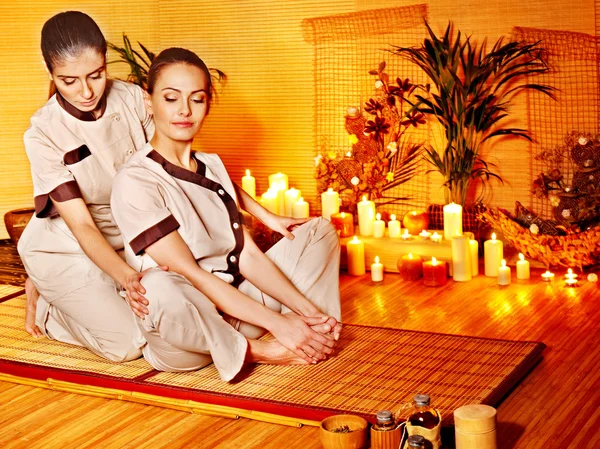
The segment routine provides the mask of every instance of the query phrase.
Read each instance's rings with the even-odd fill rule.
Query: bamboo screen
[[[415,5],[406,7],[388,8],[304,20],[303,25],[305,40],[314,46],[315,119],[315,155],[326,152],[335,152],[340,158],[351,149],[344,123],[344,116],[349,106],[361,107],[375,92],[374,86],[375,78],[367,72],[376,68],[381,61],[387,61],[386,71],[393,81],[396,77],[403,79],[408,77],[413,82],[426,83],[424,75],[412,64],[386,51],[394,46],[415,46],[422,42],[426,32],[423,19],[427,16],[427,5]],[[385,196],[410,197],[411,209],[415,206],[425,207],[428,202],[429,183],[422,163],[420,173],[407,183],[393,189]],[[427,138],[427,129],[422,127],[411,134],[412,142],[424,142]],[[395,204],[386,207],[392,213],[407,212],[408,205]]]
[[[536,78],[536,80],[557,88],[557,102],[546,96],[533,92],[528,93],[528,112],[527,117],[528,127],[536,140],[531,144],[530,161],[532,179],[536,178],[540,173],[549,171],[548,160],[536,158],[542,151],[562,146],[566,135],[572,132],[598,134],[600,105],[598,66],[598,38],[589,34],[528,28],[515,28],[515,39],[530,42],[540,41],[548,53],[548,61],[552,70],[547,74]],[[552,207],[548,200],[531,195],[532,210],[547,218],[551,218]],[[563,163],[557,167],[565,177],[567,185],[573,182],[577,167],[569,161],[569,155],[565,153]]]

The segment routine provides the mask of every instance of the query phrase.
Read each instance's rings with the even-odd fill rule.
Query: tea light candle
[[[368,201],[364,195],[362,201],[358,202],[357,205],[358,214],[359,232],[360,236],[368,236],[373,235],[373,221],[375,217],[375,205],[373,201]]]
[[[546,282],[551,282],[554,280],[555,274],[547,270],[546,272],[541,275],[543,281]]]
[[[398,263],[399,267],[399,271],[402,276],[404,280],[415,281],[421,278],[423,274],[423,261],[421,257],[410,253],[407,255],[402,256]]]
[[[406,241],[407,240],[408,240],[412,237],[410,233],[409,235],[408,229],[405,228],[403,233],[401,234],[401,238]]]
[[[578,284],[578,280],[575,278],[570,278],[565,280],[565,284],[569,287],[573,287],[577,285]]]
[[[470,246],[471,258],[471,269],[472,277],[478,276],[479,272],[479,254],[478,241],[473,239],[472,238],[469,242]]]
[[[329,189],[321,194],[322,212],[322,216],[327,219],[330,219],[331,215],[339,212],[339,196],[338,192],[334,192],[332,188],[327,188]]]
[[[579,276],[577,274],[573,273],[573,271],[570,267],[565,275],[565,277],[568,281],[568,279],[575,279]]]
[[[353,239],[347,242],[347,256],[348,274],[354,276],[360,276],[365,274],[365,264],[364,247],[364,243],[355,236]]]
[[[256,197],[256,181],[254,177],[250,175],[250,170],[246,168],[246,175],[242,177],[242,189],[250,196],[255,199]]]
[[[494,277],[498,276],[498,270],[501,264],[503,257],[503,243],[496,239],[496,234],[493,232],[491,240],[484,241],[484,255],[485,275],[489,277]]]
[[[379,282],[383,280],[383,264],[379,262],[379,258],[380,257],[376,256],[374,262],[371,266],[371,278],[373,282]]]
[[[445,239],[450,239],[455,236],[463,234],[462,229],[462,205],[451,203],[444,206],[443,209],[444,235]]]
[[[269,184],[269,189],[278,190],[282,190],[284,191],[288,189],[288,176],[282,173],[275,173],[277,174],[272,174],[268,176]]]
[[[423,240],[428,240],[430,238],[431,234],[431,233],[426,230],[424,230],[420,232],[419,235]]]
[[[423,262],[423,282],[425,286],[438,287],[446,284],[447,280],[447,263],[444,261],[439,261],[434,257],[432,257],[431,261]]]
[[[301,191],[292,187],[291,189],[285,191],[284,196],[284,215],[289,217],[293,217],[293,204],[298,201],[301,196]]]
[[[432,236],[431,234],[430,240],[435,243],[440,243],[442,239],[442,236],[436,232],[434,232]]]
[[[376,215],[376,219],[373,223],[373,237],[376,238],[380,238],[384,237],[385,233],[385,222],[381,219],[381,215],[382,214],[378,213]]]
[[[268,191],[262,194],[261,199],[261,203],[263,207],[274,214],[278,214],[279,205],[278,200],[278,192],[270,189]]]
[[[309,205],[301,196],[293,205],[292,208],[292,217],[295,218],[307,218],[310,216]]]
[[[401,228],[400,223],[397,219],[396,221],[396,217],[393,213],[390,217],[391,218],[389,222],[388,223],[388,233],[390,238],[399,238],[400,236]]]
[[[525,280],[530,278],[530,262],[526,261],[523,254],[519,252],[519,261],[517,261],[516,265],[517,275],[517,279]]]
[[[340,237],[349,237],[354,235],[354,230],[353,215],[345,212],[335,214],[331,215],[331,222],[332,224],[338,232]]]
[[[506,264],[506,260],[502,259],[501,261],[501,265],[498,269],[498,285],[502,286],[509,285],[511,282],[511,269]]]
[[[452,257],[453,277],[454,281],[463,282],[472,280],[471,258],[470,239],[463,235],[457,235],[452,238]]]

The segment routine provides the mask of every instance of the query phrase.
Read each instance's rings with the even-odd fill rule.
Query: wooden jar
[[[460,407],[454,411],[455,431],[455,445],[456,449],[497,449],[496,430],[496,410],[491,406],[480,404],[471,404]]]

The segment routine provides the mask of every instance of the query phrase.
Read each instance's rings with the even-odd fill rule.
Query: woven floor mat
[[[441,411],[445,425],[452,424],[452,411],[463,404],[477,403],[494,405],[515,386],[540,359],[543,343],[498,340],[356,325],[345,325],[337,356],[313,366],[290,366],[258,365],[248,367],[230,383],[221,381],[213,364],[193,373],[161,373],[154,371],[143,359],[121,364],[107,361],[82,348],[44,339],[35,339],[24,331],[25,294],[0,303],[0,372],[18,376],[63,380],[83,385],[103,386],[168,398],[235,407],[312,420],[318,420],[335,413],[355,413],[371,419],[376,411],[384,408],[397,410],[417,393],[429,393],[435,407]],[[0,295],[14,295],[23,289],[9,290],[0,285]]]

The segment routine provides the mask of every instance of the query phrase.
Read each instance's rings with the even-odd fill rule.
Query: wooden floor
[[[341,279],[344,318],[347,322],[495,338],[537,340],[548,344],[544,359],[529,375],[498,407],[498,448],[503,449],[591,449],[600,447],[600,291],[597,285],[584,281],[579,288],[565,288],[560,280],[550,285],[539,282],[539,272],[533,272],[533,280],[501,288],[491,279],[480,276],[468,283],[450,283],[444,288],[425,288],[419,283],[405,282],[397,275],[388,274],[382,284],[372,284],[368,276],[352,278],[342,274]],[[308,449],[321,448],[317,428],[292,428],[246,420],[234,420],[196,415],[143,405],[57,392],[0,382],[0,448],[224,448]],[[14,260],[7,260],[14,250],[4,247],[0,264],[0,282],[21,283],[22,273]]]

